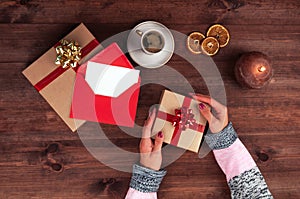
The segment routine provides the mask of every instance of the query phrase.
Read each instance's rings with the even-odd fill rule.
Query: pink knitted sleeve
[[[213,152],[218,163],[223,172],[225,173],[227,181],[228,181],[235,176],[237,176],[242,173],[246,171],[251,169],[256,166],[256,163],[255,163],[247,149],[246,149],[238,137],[235,142],[230,146],[227,148],[216,150],[213,151]]]
[[[220,132],[214,134],[209,131],[205,137],[206,144],[207,143],[213,151],[215,157],[220,167],[226,176],[227,182],[229,187],[231,191],[231,197],[240,199],[241,198],[249,199],[252,198],[257,198],[274,199],[271,193],[269,190],[264,178],[250,154],[246,148],[238,137],[233,127],[231,122]]]
[[[129,188],[129,189],[125,198],[126,199],[157,199],[157,193],[155,192],[150,193],[146,193],[140,192],[132,188]]]

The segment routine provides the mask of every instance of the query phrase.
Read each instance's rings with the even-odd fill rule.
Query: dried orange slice
[[[201,52],[201,42],[205,37],[202,33],[198,32],[193,32],[188,36],[187,41],[187,46],[190,51],[195,54],[200,54]]]
[[[220,45],[220,47],[225,47],[228,43],[230,39],[230,36],[228,30],[223,26],[219,24],[214,24],[216,25],[211,26],[207,32],[207,37],[213,37],[217,39]]]
[[[201,48],[203,52],[210,56],[214,55],[218,52],[219,48],[219,43],[217,39],[213,37],[208,37],[206,38],[202,41]]]

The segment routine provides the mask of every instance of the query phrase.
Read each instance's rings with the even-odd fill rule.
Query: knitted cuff
[[[228,183],[229,186],[231,191],[231,197],[234,198],[241,198],[245,199],[258,198],[269,199],[273,199],[273,197],[270,191],[269,190],[264,178],[261,173],[257,166],[255,166],[255,167],[251,169],[246,171],[239,175],[232,178]]]
[[[163,178],[166,174],[166,172],[165,170],[161,170],[157,171],[144,167],[134,164],[133,167],[133,172],[130,184],[130,187],[138,191],[146,193],[155,192],[157,192],[159,188],[159,186]]]
[[[231,122],[229,122],[227,126],[221,131],[218,133],[212,133],[209,129],[205,137],[205,140],[206,142],[212,150],[223,149],[228,147],[234,143],[234,142],[237,138],[238,137],[235,130],[234,129]]]

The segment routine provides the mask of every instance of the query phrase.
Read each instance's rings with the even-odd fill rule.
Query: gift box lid
[[[56,51],[56,47],[62,43],[58,42],[22,72],[23,74],[29,81],[38,91],[41,96],[43,97],[62,119],[73,132],[77,130],[86,121],[82,120],[77,120],[69,117],[69,113],[71,105],[74,83],[76,76],[76,72],[77,68],[73,69],[69,67],[68,68],[64,68],[61,66],[54,64],[57,57]],[[82,48],[82,59],[80,60],[80,64],[90,59],[97,52],[103,48],[83,23],[78,26],[71,32],[62,39],[70,41],[72,40],[77,42]]]
[[[166,90],[164,90],[161,97],[160,104],[155,121],[153,128],[153,131],[156,132],[162,131],[164,134],[164,142],[193,152],[198,153],[200,145],[202,141],[203,136],[206,131],[206,127],[207,121],[204,117],[200,112],[198,106],[198,102],[190,98],[177,93]],[[186,118],[190,118],[187,121]]]

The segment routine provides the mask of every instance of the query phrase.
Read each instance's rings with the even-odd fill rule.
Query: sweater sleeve
[[[161,182],[163,178],[166,174],[166,170],[162,170],[156,171],[136,164],[134,165],[133,166],[133,172],[130,184],[130,187],[125,198],[128,199],[157,199],[157,192],[159,188]]]
[[[230,189],[232,198],[241,198],[245,199],[260,198],[272,199],[273,198],[261,173],[253,159],[248,151],[238,137],[233,127],[231,121],[221,132],[215,134],[208,132],[204,139],[213,151],[215,157],[220,167],[226,176],[227,182]]]

